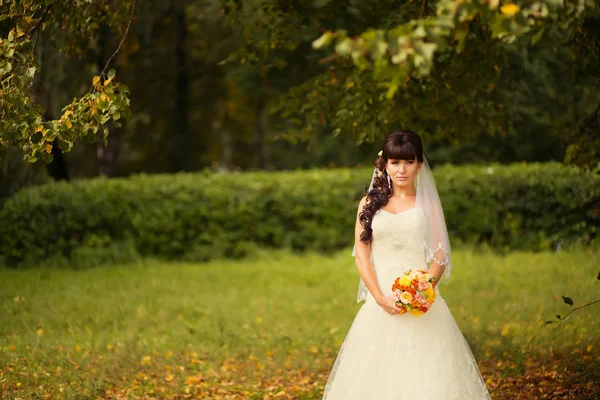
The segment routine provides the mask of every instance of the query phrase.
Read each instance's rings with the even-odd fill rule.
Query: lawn
[[[271,399],[321,399],[323,388],[338,349],[360,306],[355,302],[358,274],[349,250],[328,256],[310,253],[298,255],[283,251],[263,252],[253,258],[202,263],[167,263],[150,260],[138,264],[106,266],[80,270],[52,269],[0,270],[0,399],[148,399],[152,398]],[[563,321],[543,327],[545,321],[567,313],[572,307],[564,303],[561,296],[571,296],[577,306],[600,298],[600,283],[597,279],[600,251],[585,250],[538,253],[514,252],[502,257],[487,251],[453,250],[454,271],[450,283],[439,288],[476,356],[494,399],[600,399],[600,303],[577,311]]]

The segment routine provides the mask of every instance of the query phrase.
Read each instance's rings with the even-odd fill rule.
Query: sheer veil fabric
[[[423,154],[423,164],[419,172],[419,176],[416,180],[416,188],[417,194],[415,208],[420,209],[425,216],[427,230],[425,239],[423,245],[424,256],[427,263],[434,262],[445,267],[440,283],[449,283],[451,268],[452,270],[451,249],[443,210],[432,172],[426,157]],[[367,299],[368,289],[360,277],[357,296],[357,302],[363,301]],[[370,192],[373,188],[374,179],[377,175],[377,168],[374,169],[368,190]],[[355,257],[355,246],[352,252],[352,256]],[[373,262],[373,255],[371,252],[371,262]]]

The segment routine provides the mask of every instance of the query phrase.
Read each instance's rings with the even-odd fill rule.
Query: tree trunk
[[[44,42],[44,37],[41,31],[37,40],[40,42],[37,49],[37,58],[40,70],[40,73],[35,76],[32,88],[32,95],[34,102],[41,104],[44,109],[44,117],[47,121],[55,119],[52,110],[52,94],[48,91],[42,92],[42,85],[46,78],[49,69],[44,65],[45,59],[45,53],[48,48]],[[52,149],[51,153],[54,159],[46,165],[47,174],[57,181],[64,180],[68,181],[70,180],[66,163],[63,153],[59,146],[58,140],[52,141]]]
[[[64,180],[68,181],[70,180],[66,163],[65,159],[61,150],[58,145],[57,140],[53,140],[51,153],[54,159],[50,163],[46,165],[48,173],[53,179],[57,181]]]
[[[220,133],[223,149],[222,169],[230,170],[232,166],[232,158],[233,154],[232,141],[232,137],[231,132],[227,129],[223,129]]]
[[[174,139],[172,153],[172,158],[171,167],[174,172],[189,170],[188,143],[188,107],[190,79],[186,49],[187,35],[187,27],[184,10],[175,10],[175,17],[177,30],[176,34],[175,53],[176,64],[175,101],[173,113],[173,123],[172,123]]]
[[[268,130],[268,124],[267,101],[263,99],[259,104],[258,111],[256,133],[256,147],[258,168],[266,170],[273,169],[269,160],[268,147],[266,138]]]
[[[105,146],[103,142],[103,138],[100,138],[97,143],[97,152],[99,175],[111,177],[117,176],[118,172],[118,164],[117,160],[119,152],[118,130],[112,123],[108,123],[107,126],[109,133],[107,140],[107,145]]]

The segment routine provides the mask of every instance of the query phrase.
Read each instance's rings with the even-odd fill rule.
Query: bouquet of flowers
[[[430,276],[425,270],[407,270],[405,275],[397,278],[392,285],[392,296],[399,308],[401,314],[408,312],[416,316],[421,315],[428,311],[431,307],[436,298],[436,295],[431,282],[436,279]]]

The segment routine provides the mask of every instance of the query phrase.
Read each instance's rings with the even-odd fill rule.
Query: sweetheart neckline
[[[393,215],[395,216],[403,214],[411,210],[416,209],[416,207],[410,207],[412,208],[408,208],[408,209],[398,213],[393,213],[384,209],[380,208],[380,210],[385,212],[391,215]]]

